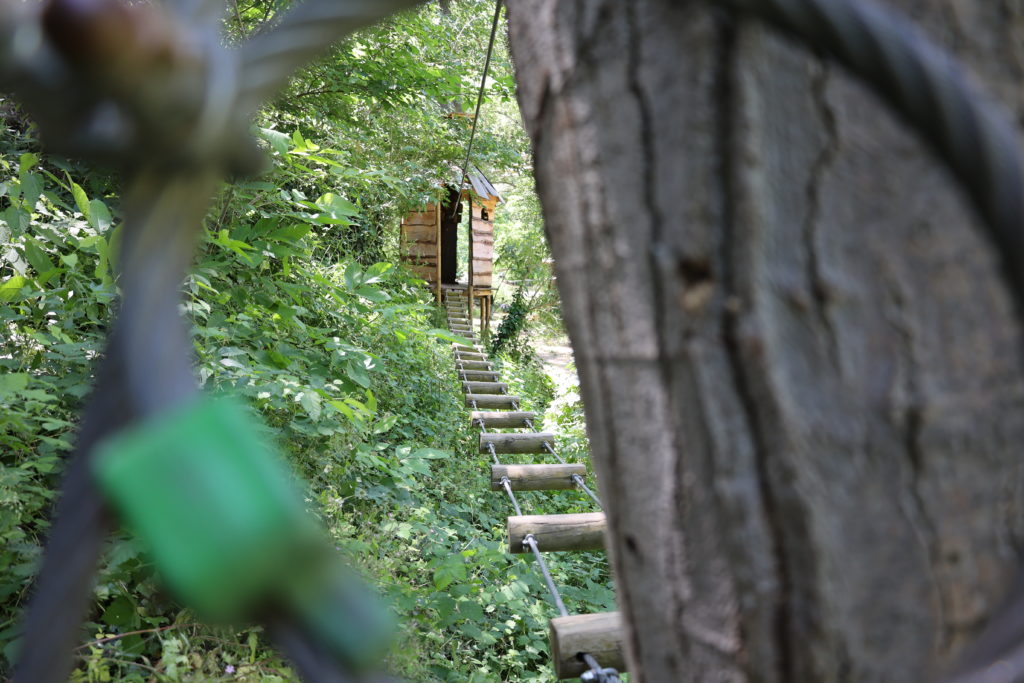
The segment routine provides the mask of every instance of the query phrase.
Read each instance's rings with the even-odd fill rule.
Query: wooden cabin
[[[401,222],[400,254],[402,263],[420,278],[426,281],[440,303],[443,290],[463,290],[469,294],[468,300],[473,301],[470,316],[479,304],[482,331],[488,327],[493,296],[492,286],[494,251],[494,212],[502,199],[495,188],[479,169],[474,167],[468,172],[462,188],[451,187],[444,202],[429,203],[417,211],[410,212]],[[466,265],[466,277],[462,282],[458,280],[460,227],[465,228],[469,249],[469,261]],[[466,207],[473,219],[463,226]]]

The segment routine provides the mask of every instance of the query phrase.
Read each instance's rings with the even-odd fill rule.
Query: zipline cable
[[[490,66],[502,8],[503,0],[497,0],[490,35],[485,61],[469,138],[467,145],[465,157],[461,173],[457,182],[461,192],[468,170],[478,125],[478,121]],[[452,216],[453,218],[460,202],[453,202],[453,211]]]

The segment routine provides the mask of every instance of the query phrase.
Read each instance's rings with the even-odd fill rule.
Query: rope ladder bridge
[[[554,671],[557,679],[578,678],[588,683],[618,683],[620,671],[625,670],[621,617],[618,612],[595,614],[570,615],[548,568],[544,553],[560,551],[591,551],[604,549],[605,517],[601,501],[585,482],[585,465],[567,462],[555,448],[555,434],[535,429],[536,413],[520,411],[520,397],[508,394],[508,385],[502,382],[482,346],[452,343],[454,358],[472,425],[479,428],[479,453],[491,457],[490,490],[505,492],[515,512],[507,521],[508,551],[513,554],[532,553],[560,616],[550,620],[550,649]],[[569,490],[578,489],[602,511],[582,514],[524,515],[515,491]],[[450,288],[444,292],[449,330],[468,341],[475,341],[466,292]],[[512,464],[503,462],[500,456],[545,455],[558,463]],[[504,429],[526,429],[522,432],[498,432]]]

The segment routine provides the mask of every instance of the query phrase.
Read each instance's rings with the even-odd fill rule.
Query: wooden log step
[[[471,334],[474,332],[473,328],[469,326],[455,325],[450,325],[449,328],[451,331],[459,333]]]
[[[463,381],[463,388],[465,394],[508,394],[508,385],[500,382],[472,381]]]
[[[524,545],[525,536],[532,534],[541,552],[603,550],[606,524],[605,513],[593,513],[509,516],[507,522],[509,541],[509,553],[520,554],[532,552],[528,545]]]
[[[468,326],[470,324],[468,319],[463,317],[453,317],[449,316],[448,320],[449,324],[452,324]]]
[[[473,407],[474,401],[477,408],[501,408],[512,409],[522,398],[506,394],[466,394],[466,407]]]
[[[453,342],[451,347],[456,351],[461,351],[463,350],[473,352],[481,352],[484,350],[482,346],[478,345],[473,345],[471,346]]]
[[[478,361],[468,360],[466,361],[460,361],[461,369],[464,370],[492,370],[493,368],[491,363],[484,361]]]
[[[560,680],[580,677],[588,668],[577,655],[584,653],[591,654],[602,667],[615,669],[621,673],[627,671],[624,650],[624,630],[620,612],[565,616],[553,618],[550,622],[549,642],[556,678]]]
[[[461,381],[497,381],[500,377],[500,373],[495,371],[473,370],[467,370],[459,373]]]
[[[536,414],[531,412],[491,411],[474,411],[470,413],[471,425],[476,426],[481,419],[483,421],[486,428],[513,428],[528,427],[527,420],[532,421],[536,419]]]
[[[480,434],[480,453],[490,453],[489,445],[493,444],[496,453],[541,453],[546,452],[543,443],[547,443],[554,447],[555,437],[554,433],[539,432],[535,433],[508,433],[490,434],[484,433]]]
[[[491,465],[491,490],[503,490],[502,479],[507,478],[512,490],[561,490],[572,489],[577,487],[572,475],[586,476],[586,467],[581,464],[543,464],[521,465]]]
[[[488,355],[483,352],[457,351],[455,356],[459,359],[464,361],[469,360],[488,360]]]

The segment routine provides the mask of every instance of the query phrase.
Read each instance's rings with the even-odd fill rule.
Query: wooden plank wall
[[[438,279],[438,221],[437,204],[428,204],[422,211],[409,213],[403,220],[401,225],[400,251],[402,264],[418,277],[432,284],[436,284]]]
[[[494,229],[493,220],[496,201],[492,201],[483,205],[475,201],[472,206],[473,222],[473,284],[475,288],[490,288],[492,283],[494,248]],[[487,210],[488,220],[482,220],[481,215],[482,210]]]

